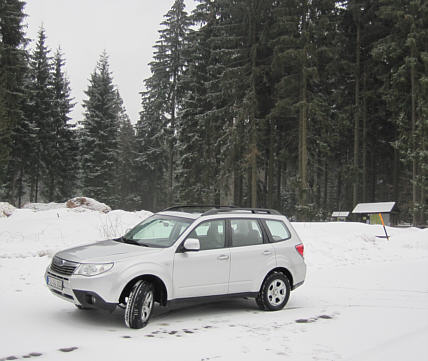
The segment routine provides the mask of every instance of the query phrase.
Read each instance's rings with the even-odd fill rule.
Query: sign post
[[[379,216],[384,230],[387,240],[389,240],[389,237],[387,233],[383,218],[381,213],[379,213]]]

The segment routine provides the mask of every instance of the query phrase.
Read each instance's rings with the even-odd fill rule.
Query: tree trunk
[[[398,149],[394,146],[393,175],[393,200],[395,201],[399,201],[399,167],[400,164],[399,159],[399,153]]]
[[[366,69],[364,66],[363,83],[363,114],[362,121],[363,119],[362,140],[362,201],[367,203],[367,93],[366,95],[367,89],[367,74]]]
[[[343,170],[339,169],[337,180],[337,184],[336,191],[337,189],[336,198],[337,196],[336,203],[336,208],[339,210],[341,210],[343,205],[341,201],[342,189],[342,171]]]
[[[303,48],[301,72],[300,91],[299,127],[299,165],[300,187],[299,201],[301,208],[307,205],[307,193],[308,189],[307,180],[307,164],[308,160],[307,145],[307,76],[306,71],[307,49],[307,39],[305,39],[305,43]],[[302,36],[306,38],[307,34],[306,33],[307,1],[303,1],[302,26]]]
[[[251,207],[256,208],[257,206],[257,150],[256,137],[255,120],[253,116],[252,124],[253,123],[251,146],[250,152],[251,172]]]
[[[251,138],[250,155],[251,177],[251,207],[257,207],[257,157],[258,153],[257,144],[257,131],[255,102],[256,98],[256,90],[255,77],[257,64],[256,63],[257,50],[256,31],[256,26],[255,21],[257,17],[257,14],[254,2],[251,2],[249,10],[249,33],[251,65],[251,91],[252,93],[250,109]]]
[[[353,163],[353,206],[355,206],[358,202],[359,166],[359,118],[360,114],[359,103],[359,86],[360,64],[360,31],[359,14],[358,12],[356,23],[357,30],[356,35],[356,49],[355,47],[356,55],[355,78],[355,93],[354,116],[354,140]],[[359,8],[355,11],[359,12]]]
[[[323,175],[324,185],[323,200],[323,204],[322,206],[324,210],[327,210],[328,202],[328,161],[326,156],[324,159]]]
[[[307,84],[306,71],[304,66],[302,69],[301,97],[300,121],[300,125],[301,133],[299,138],[300,140],[300,167],[301,171],[300,175],[301,185],[301,192],[300,205],[305,206],[307,202],[307,163],[308,161],[307,146]]]
[[[418,222],[418,213],[417,208],[418,204],[417,193],[417,161],[416,150],[417,146],[416,127],[416,102],[415,79],[415,66],[413,61],[415,58],[415,46],[413,43],[411,46],[411,55],[412,61],[410,69],[411,83],[411,128],[412,150],[412,203],[413,213],[412,211],[413,219],[412,223],[415,227]]]
[[[18,205],[19,208],[21,208],[22,204],[22,197],[24,192],[23,187],[24,172],[24,168],[21,164],[20,166],[19,175],[17,187]]]
[[[370,164],[371,162],[371,192],[369,201],[374,202],[376,198],[376,190],[377,172],[375,152],[373,150],[371,153]]]
[[[272,122],[269,122],[269,143],[268,148],[269,146],[268,153],[268,172],[267,170],[268,176],[267,205],[268,209],[273,207],[273,187],[274,181],[273,177],[274,177],[273,173],[274,153],[273,148],[274,146],[273,141],[274,137],[273,130],[273,126]]]

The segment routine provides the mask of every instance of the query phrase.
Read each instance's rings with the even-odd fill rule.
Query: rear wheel
[[[150,318],[153,309],[154,303],[154,288],[152,284],[143,280],[139,280],[133,287],[129,295],[126,306],[125,315],[125,322],[127,326],[131,328],[138,329],[146,326]]]
[[[274,311],[282,309],[288,301],[290,294],[291,289],[289,280],[284,274],[279,272],[276,272],[271,274],[266,278],[256,299],[257,304],[261,310],[265,310]]]

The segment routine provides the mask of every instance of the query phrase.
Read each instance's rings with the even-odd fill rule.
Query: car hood
[[[151,255],[157,253],[159,253],[164,249],[160,248],[153,248],[124,243],[112,240],[107,240],[76,247],[61,251],[56,254],[57,257],[67,260],[80,263],[93,263],[100,262],[100,263],[117,261],[126,258],[137,256]]]

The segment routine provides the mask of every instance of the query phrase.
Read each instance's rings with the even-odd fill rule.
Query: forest
[[[101,53],[85,93],[83,119],[70,119],[70,113],[74,105],[70,95],[70,83],[65,74],[66,60],[60,49],[54,52],[46,46],[46,32],[42,27],[31,49],[23,26],[25,2],[21,0],[0,0],[0,200],[19,206],[27,202],[61,202],[78,195],[93,197],[115,208],[157,210],[176,204],[236,205],[243,207],[264,207],[277,209],[293,220],[327,220],[333,211],[350,211],[359,202],[397,201],[401,221],[417,225],[428,225],[428,152],[427,147],[428,111],[428,0],[197,0],[195,9],[188,14],[183,0],[171,0],[171,8],[160,21],[158,39],[153,46],[153,57],[150,63],[151,76],[142,84],[140,117],[136,124],[131,124],[109,66],[108,53]]]

